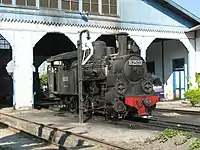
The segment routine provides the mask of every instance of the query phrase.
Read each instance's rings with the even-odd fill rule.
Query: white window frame
[[[25,5],[18,5],[18,6],[31,7],[37,7],[37,0],[35,0],[35,6],[29,6],[28,3],[29,0],[23,0],[25,1]],[[17,0],[12,0],[12,5],[17,5]]]
[[[52,8],[50,7],[51,1],[52,0],[48,0],[48,6],[46,7],[41,7],[40,4],[40,0],[36,0],[36,7],[38,8],[51,9],[58,10],[59,8],[59,0],[58,1],[58,3],[57,8]],[[39,4],[39,8],[38,6]]]
[[[117,13],[116,14],[112,14],[111,11],[111,1],[113,0],[108,0],[109,2],[108,7],[109,5],[109,13],[108,13],[104,15],[118,15],[118,10],[119,12],[118,8],[119,4],[119,0],[116,0],[116,9]],[[103,11],[102,8],[102,0],[98,0],[100,1],[99,6],[100,4],[101,10],[101,14],[105,14],[102,12]]]
[[[66,0],[70,2],[70,6],[69,11],[79,11],[81,9],[79,8],[80,4],[79,6],[80,2],[82,2],[82,0],[80,1],[81,0],[75,0],[78,1],[78,9],[76,10],[72,10],[71,5],[73,4],[71,3],[75,1],[70,0]],[[60,10],[69,10],[67,9],[63,9],[62,6],[62,1],[64,0],[58,0],[58,5],[60,6],[59,9]]]
[[[115,0],[118,2],[116,3],[117,11],[116,9],[117,13],[116,14],[112,14],[110,13],[111,9],[110,11],[111,6],[110,5],[110,1],[111,1],[113,0],[109,0],[109,5],[108,3],[109,7],[109,13],[104,15],[119,15],[119,6],[118,8],[119,4],[119,0]],[[104,14],[102,11],[102,0],[98,0],[98,13],[100,14]],[[83,11],[83,4],[82,0],[79,0],[79,3],[81,3],[82,8],[78,10]],[[90,9],[89,14],[91,12],[92,14],[91,9],[91,0],[90,0],[89,4],[90,2]]]
[[[97,4],[98,6],[98,12],[92,12],[92,0],[91,0],[88,2],[90,5],[90,10],[87,12],[92,13],[100,13],[100,10],[99,5],[101,0],[98,0]],[[81,0],[82,4],[82,11],[83,9],[83,1]],[[80,3],[80,0],[79,1]]]
[[[11,4],[4,4],[3,1],[4,0],[0,0],[0,4],[2,5],[13,5],[13,1],[17,1],[16,0],[12,0]]]

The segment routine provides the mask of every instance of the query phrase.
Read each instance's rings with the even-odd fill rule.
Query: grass
[[[164,143],[170,139],[176,136],[182,136],[185,138],[181,141],[176,141],[175,140],[174,145],[179,146],[177,145],[181,145],[185,143],[190,139],[192,138],[192,134],[188,132],[179,130],[168,129],[164,130],[161,134],[158,135],[160,136],[156,137],[156,140],[161,141],[159,142]],[[195,150],[200,149],[200,138],[196,138],[196,139],[191,145],[190,143],[189,150]]]
[[[184,131],[179,130],[167,129],[165,130],[163,130],[165,131],[161,133],[156,139],[160,141],[162,143],[164,143],[170,139],[176,136],[180,135],[186,137],[186,139],[189,139],[193,136],[189,133]],[[176,146],[178,143],[175,143]]]
[[[200,138],[198,138],[190,145],[189,150],[195,150],[200,148]]]

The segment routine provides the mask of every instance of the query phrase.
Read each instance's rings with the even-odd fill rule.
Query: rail
[[[167,129],[165,128],[176,129],[191,132],[198,133],[199,135],[200,131],[200,125],[191,124],[180,122],[169,121],[161,119],[148,118],[148,119],[137,120],[137,121],[128,120],[116,121],[110,122],[108,123],[117,125],[116,124],[124,126],[124,125],[130,128],[136,128],[140,126],[140,127],[144,127],[144,129],[149,129],[156,128]],[[97,118],[103,120],[103,117],[98,116]]]
[[[196,111],[186,110],[172,109],[165,109],[157,108],[153,111],[158,112],[160,112],[173,113],[171,112],[176,113],[190,115],[200,115],[200,111]]]
[[[37,123],[32,121],[17,117],[9,115],[4,113],[0,113],[0,122],[7,125],[12,128],[14,128],[17,130],[19,130],[34,136],[38,138],[43,139],[55,145],[63,147],[66,149],[73,149],[74,143],[77,143],[74,141],[80,142],[80,140],[87,142],[89,143],[87,144],[95,144],[92,146],[98,145],[102,145],[107,147],[111,147],[117,149],[123,150],[127,150],[127,149],[109,142],[104,141],[94,138],[93,138],[68,131],[64,131],[64,130],[48,126],[48,125]],[[42,129],[48,132],[51,137],[46,137],[46,135],[43,135],[39,134],[39,129],[41,132],[41,128]],[[60,142],[60,137],[59,139],[58,135],[61,135],[61,138],[64,134],[67,143]]]

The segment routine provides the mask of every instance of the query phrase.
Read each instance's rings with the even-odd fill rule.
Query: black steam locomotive
[[[103,113],[108,118],[123,118],[130,115],[145,117],[150,115],[152,110],[155,109],[156,103],[160,100],[154,93],[152,81],[152,76],[148,74],[146,64],[144,60],[140,55],[140,50],[134,41],[129,37],[127,33],[119,33],[114,35],[116,39],[116,48],[108,46],[107,47],[104,41],[97,40],[92,43],[94,51],[94,53],[90,59],[83,66],[83,88],[84,110],[85,114],[90,116],[92,113],[97,112]],[[78,87],[77,50],[50,57],[47,61],[51,64],[47,68],[48,80],[49,96],[55,98],[59,98],[65,108],[72,112],[78,112]]]

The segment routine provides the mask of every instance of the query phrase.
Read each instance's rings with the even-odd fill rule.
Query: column
[[[23,31],[15,31],[14,39],[15,43],[15,45],[13,49],[15,51],[14,56],[14,70],[13,79],[14,87],[13,104],[15,109],[20,110],[24,110],[31,109],[33,105],[33,72],[32,68],[33,60],[33,53],[32,40],[32,36],[31,32]]]
[[[12,5],[16,5],[16,0],[12,0]]]
[[[40,7],[40,0],[36,0],[36,6],[38,10]]]
[[[152,43],[155,38],[156,37],[149,37],[132,35],[130,37],[134,40],[139,47],[141,51],[141,56],[145,61],[146,59],[146,51],[151,43]]]
[[[142,58],[146,61],[146,49],[141,49],[141,53],[140,53]]]
[[[196,51],[196,72],[199,73],[200,73],[200,67],[197,65],[200,64],[200,58],[199,60],[200,56],[200,51]]]
[[[83,7],[82,4],[82,0],[79,0],[79,12],[82,12],[83,9],[81,8]]]
[[[193,50],[189,50],[188,57],[188,76],[190,80],[190,81],[194,86],[195,82],[195,79],[196,81],[195,76],[196,71],[195,70],[196,66],[195,62],[196,63],[195,55],[195,51]]]
[[[58,9],[61,10],[62,10],[62,0],[58,0]]]
[[[180,40],[184,45],[187,49],[188,51],[188,74],[187,72],[190,82],[194,85],[195,85],[195,81],[196,65],[197,65],[196,62],[195,50],[193,46],[192,47],[192,43],[188,40],[190,39],[180,39]]]
[[[98,11],[101,15],[102,13],[102,0],[98,0]],[[117,6],[119,6],[118,4]]]

